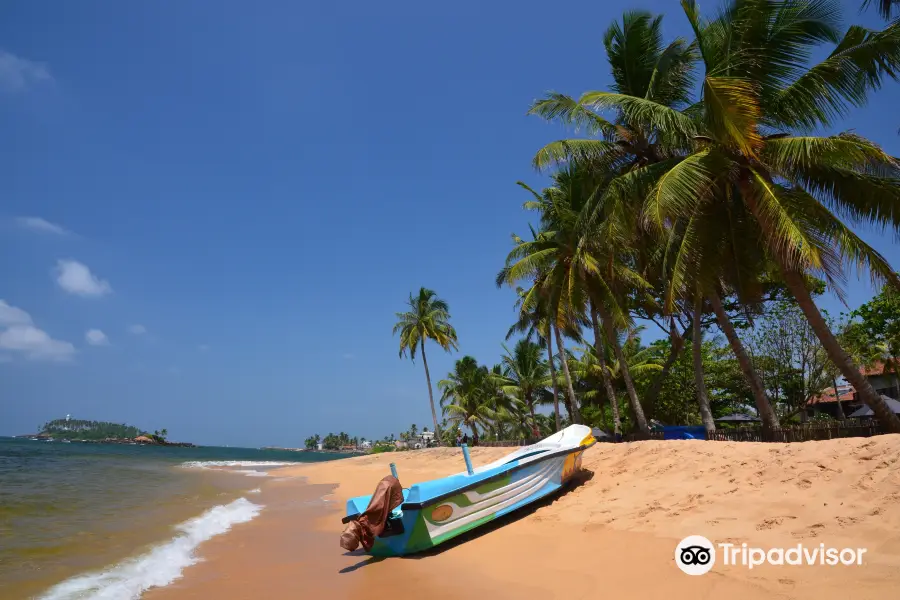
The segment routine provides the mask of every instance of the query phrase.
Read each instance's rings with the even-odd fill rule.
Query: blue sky
[[[42,421],[65,415],[133,423],[150,429],[167,427],[174,439],[235,445],[299,445],[308,434],[332,430],[373,437],[431,423],[422,365],[399,360],[391,327],[409,292],[424,284],[449,301],[462,352],[492,364],[514,313],[512,291],[495,289],[492,281],[510,246],[509,233],[527,228],[518,179],[541,185],[529,162],[535,150],[562,132],[525,113],[531,101],[550,89],[575,94],[609,85],[601,32],[628,7],[664,12],[667,38],[689,33],[676,2],[590,2],[551,12],[545,2],[424,4],[417,2],[315,4],[290,2],[55,2],[20,0],[0,7],[0,132],[5,150],[0,172],[0,317],[19,328],[0,351],[0,435],[30,432]],[[844,123],[900,155],[897,85],[890,85]],[[433,380],[441,378],[458,358],[429,349]],[[890,238],[870,232],[865,236],[897,266],[900,255]],[[848,287],[851,306],[868,299],[870,287],[853,279]],[[880,27],[875,14],[860,15],[850,1],[845,20]]]

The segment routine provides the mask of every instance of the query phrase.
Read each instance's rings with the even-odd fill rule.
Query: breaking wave
[[[228,504],[215,506],[199,516],[176,526],[177,535],[169,541],[155,547],[145,554],[118,563],[101,572],[89,573],[73,577],[51,588],[40,599],[46,600],[136,600],[140,598],[143,592],[151,588],[166,586],[181,577],[183,569],[200,561],[193,553],[201,543],[213,537],[227,532],[233,525],[250,521],[257,516],[263,507],[253,503],[244,498],[240,498]]]

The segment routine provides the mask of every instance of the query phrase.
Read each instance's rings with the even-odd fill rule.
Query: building
[[[844,415],[848,415],[862,405],[853,386],[846,383],[838,385],[836,396],[834,387],[826,388],[821,395],[811,397],[807,403],[808,414],[824,413],[836,418],[840,417],[839,403]],[[871,366],[860,368],[860,373],[865,376],[878,394],[900,401],[900,380],[891,367],[883,362],[878,362]]]
[[[360,448],[365,449],[371,449],[372,445],[372,442],[368,440],[363,440],[360,445]]]

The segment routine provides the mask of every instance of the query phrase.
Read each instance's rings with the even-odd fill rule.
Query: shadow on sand
[[[475,528],[433,548],[417,553],[396,558],[407,560],[420,560],[429,558],[447,551],[467,542],[488,534],[500,528],[529,516],[541,508],[548,506],[561,499],[573,490],[583,485],[592,479],[594,475],[593,471],[584,469],[572,477],[570,481],[557,492],[516,510],[490,522]],[[366,558],[353,565],[341,569],[339,573],[349,573],[366,566],[382,561],[386,557],[373,557],[366,554],[361,548],[352,552],[345,553],[345,556],[358,556]]]

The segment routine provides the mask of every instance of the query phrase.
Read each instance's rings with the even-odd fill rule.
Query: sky
[[[539,187],[545,180],[529,166],[535,150],[566,132],[525,114],[531,102],[551,90],[576,95],[611,83],[602,45],[603,30],[627,8],[665,12],[666,39],[689,34],[677,1],[575,3],[551,12],[545,2],[350,2],[330,3],[199,1],[124,2],[19,0],[0,5],[0,323],[0,435],[32,433],[45,421],[66,416],[128,423],[147,429],[167,428],[171,438],[205,444],[298,446],[311,433],[340,432],[372,438],[432,424],[422,363],[401,359],[391,329],[410,292],[428,286],[448,301],[461,346],[458,355],[427,347],[433,381],[440,380],[463,353],[490,364],[499,360],[505,333],[515,316],[513,292],[492,283],[511,245],[510,233],[528,231],[519,179]],[[900,87],[892,83],[842,123],[900,156]],[[864,231],[864,237],[898,266],[900,253],[890,236]],[[881,27],[877,14],[858,14],[858,2],[845,2],[845,21]],[[852,308],[871,297],[870,285],[853,277],[847,284]],[[842,308],[831,295],[820,301],[828,309]]]

